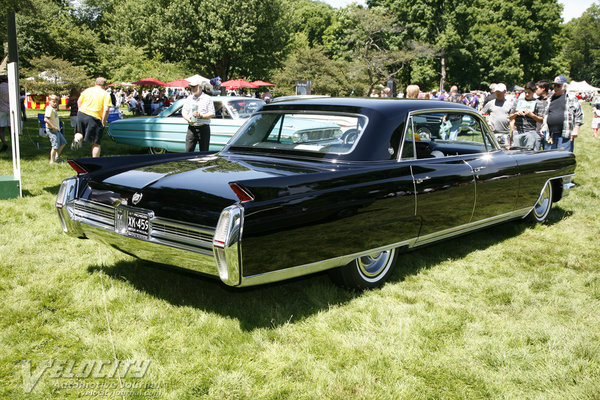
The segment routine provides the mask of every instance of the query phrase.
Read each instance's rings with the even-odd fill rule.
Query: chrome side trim
[[[426,244],[446,239],[451,237],[487,227],[499,223],[515,219],[521,218],[528,214],[531,209],[529,208],[524,208],[500,215],[469,223],[463,225],[432,233],[418,238],[414,247]]]
[[[494,224],[518,218],[529,212],[529,208],[515,211],[495,217],[470,223],[457,227],[425,236],[422,238],[414,238],[404,241],[355,253],[317,262],[264,273],[260,274],[242,277],[240,287],[257,285],[275,282],[323,271],[329,269],[344,266],[359,257],[393,248],[403,247],[414,248],[461,234],[487,227]]]
[[[394,248],[405,247],[411,247],[411,243],[416,239],[409,240],[357,253],[342,256],[322,261],[288,268],[249,276],[242,276],[239,287],[253,286],[290,279],[346,265],[355,259],[362,256]]]

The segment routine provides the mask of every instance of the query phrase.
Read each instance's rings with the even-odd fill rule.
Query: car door
[[[447,118],[450,114],[442,112],[415,113],[410,117],[401,154],[402,159],[412,159],[412,173],[415,184],[416,198],[416,215],[422,221],[417,244],[425,243],[439,239],[444,236],[452,234],[470,222],[475,204],[475,182],[472,169],[460,156],[443,154],[440,150],[434,150],[437,144],[449,143],[447,132],[451,127],[451,123]],[[463,114],[457,114],[459,118]]]
[[[516,159],[507,152],[496,147],[494,137],[487,131],[486,124],[478,119],[474,119],[475,123],[470,125],[469,131],[459,136],[460,141],[471,141],[475,143],[482,143],[487,151],[479,153],[467,154],[461,158],[472,168],[476,184],[475,206],[471,222],[478,223],[509,217],[515,208],[519,190],[519,171]]]

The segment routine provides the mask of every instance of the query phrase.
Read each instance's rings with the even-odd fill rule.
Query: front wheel
[[[149,147],[148,149],[150,154],[163,154],[167,152],[166,149],[158,147]]]
[[[397,253],[396,248],[362,256],[357,258],[345,266],[330,270],[329,274],[332,280],[338,285],[358,289],[369,289],[381,286],[391,273],[397,258]]]
[[[533,208],[530,212],[527,217],[530,221],[538,223],[542,223],[546,221],[549,215],[552,205],[553,192],[552,184],[549,180],[545,185],[538,199]]]

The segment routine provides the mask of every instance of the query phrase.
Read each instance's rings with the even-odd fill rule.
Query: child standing
[[[600,125],[600,103],[596,103],[593,112],[592,127],[594,135],[594,137],[597,137],[597,132]]]
[[[44,120],[46,124],[46,132],[50,140],[51,145],[50,158],[50,164],[64,162],[59,156],[67,142],[64,136],[60,130],[60,123],[57,111],[59,102],[59,98],[56,94],[49,96],[49,106],[46,107]]]

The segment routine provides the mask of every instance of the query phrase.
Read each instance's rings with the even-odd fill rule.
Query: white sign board
[[[18,74],[15,62],[8,64],[9,95],[10,109],[11,140],[12,148],[13,172],[14,178],[19,181],[19,194],[22,198],[20,155],[19,136],[21,133],[21,111],[19,97]]]

